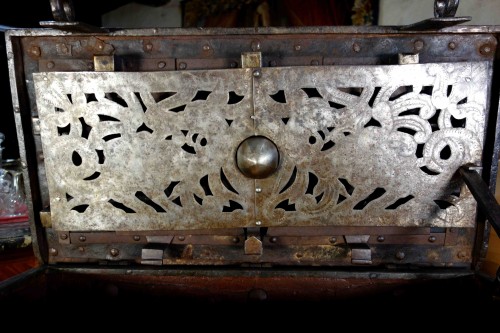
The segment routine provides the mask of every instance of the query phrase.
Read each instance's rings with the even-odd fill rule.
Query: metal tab
[[[245,255],[262,255],[263,253],[263,248],[262,241],[258,239],[258,238],[254,236],[251,236],[245,240],[244,247],[244,251]]]
[[[414,64],[418,64],[419,62],[419,54],[405,54],[399,53],[398,56],[398,64],[401,65]]]
[[[345,240],[351,249],[351,260],[352,264],[356,264],[367,265],[372,264],[372,256],[371,250],[367,243],[371,235],[346,235]]]
[[[95,55],[94,58],[94,70],[97,72],[114,72],[115,70],[114,57],[113,55]]]
[[[257,68],[262,67],[262,56],[261,52],[246,52],[241,54],[241,58],[242,68]]]

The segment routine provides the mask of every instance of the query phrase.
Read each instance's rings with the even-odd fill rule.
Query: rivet
[[[184,241],[185,240],[185,236],[181,235],[182,236],[178,236],[178,240],[180,241]]]
[[[27,169],[28,166],[27,165],[23,160],[21,163],[22,170],[23,169]]]
[[[151,51],[153,49],[153,45],[150,43],[149,43],[145,45],[145,47],[147,51]]]
[[[337,242],[337,238],[335,237],[330,237],[329,240],[329,242],[333,244]]]
[[[68,235],[64,233],[62,234],[60,234],[60,238],[63,240],[66,240],[68,237]]]
[[[98,49],[102,50],[104,47],[102,44],[98,44],[97,48],[98,46]]]
[[[232,237],[231,242],[237,244],[235,243],[239,243],[240,240],[239,237]]]
[[[236,68],[238,64],[236,63],[238,62],[232,61],[230,63],[230,68]]]
[[[277,62],[275,60],[271,60],[269,63],[269,66],[272,67],[276,67],[277,66]]]
[[[138,241],[142,238],[138,235],[134,235],[133,238],[134,241]]]
[[[203,50],[205,51],[209,51],[210,50],[210,46],[206,44],[206,45],[203,46]]]
[[[14,111],[15,113],[19,113],[20,112],[20,108],[18,107],[14,107]]]
[[[39,47],[35,46],[34,45],[31,49],[31,53],[36,56],[40,56],[41,55],[41,51]]]
[[[250,118],[252,119],[256,119],[256,116],[255,115],[251,115]]]
[[[85,248],[84,247],[80,247],[78,248],[80,252],[85,252]]]
[[[312,60],[311,63],[312,66],[318,66],[319,65],[319,61],[317,60]]]
[[[54,68],[55,65],[54,62],[50,61],[47,63],[47,68],[50,69]]]
[[[354,43],[352,47],[353,51],[357,53],[361,51],[361,47],[358,43]]]
[[[162,61],[160,61],[159,63],[158,61],[157,67],[161,69],[165,67],[166,65],[166,63]]]
[[[49,250],[49,254],[53,256],[57,256],[58,254],[58,250],[54,248],[50,248]]]
[[[179,65],[179,69],[183,70],[187,68],[187,64],[184,62],[180,62]]]
[[[422,50],[424,46],[424,42],[421,40],[416,40],[414,43],[414,49],[418,51]]]
[[[378,242],[384,242],[385,241],[385,237],[383,236],[378,236],[377,239]]]
[[[54,200],[58,202],[59,201],[62,199],[59,197],[55,197]]]
[[[489,54],[492,50],[491,46],[488,44],[484,44],[486,45],[481,46],[480,51],[481,54]]]
[[[403,260],[405,257],[405,253],[402,251],[398,251],[395,255],[395,257],[399,260]]]
[[[81,242],[85,242],[86,241],[86,237],[82,235],[82,236],[79,237],[79,239]]]
[[[270,238],[270,242],[272,243],[276,243],[278,239],[276,238],[278,237],[274,236]]]
[[[257,51],[260,50],[261,46],[260,41],[256,40],[255,40],[251,42],[251,47],[253,51]]]
[[[40,152],[38,155],[39,162],[40,161],[44,161],[44,156],[43,152]]]
[[[262,189],[261,188],[257,188],[255,189],[256,193],[261,193],[262,191]]]
[[[110,251],[111,256],[115,257],[119,255],[119,250],[115,248],[112,248]]]
[[[457,47],[456,46],[455,42],[451,42],[448,44],[448,48],[452,50],[453,50]]]
[[[260,70],[254,70],[253,72],[253,76],[257,78],[261,76],[261,74]]]
[[[259,226],[263,223],[260,221],[256,221],[255,224]]]
[[[436,241],[436,237],[434,236],[430,236],[428,239],[429,243],[430,241],[431,243]]]
[[[294,48],[295,51],[300,51],[301,49],[301,45],[295,45]]]

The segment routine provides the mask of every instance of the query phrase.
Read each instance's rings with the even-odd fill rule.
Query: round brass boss
[[[253,136],[244,140],[239,146],[236,153],[236,160],[239,170],[247,177],[255,179],[262,179],[267,177],[276,171],[279,165],[279,152],[277,146],[272,141],[265,137],[261,136]]]

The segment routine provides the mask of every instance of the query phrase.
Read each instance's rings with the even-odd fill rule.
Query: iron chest
[[[488,231],[486,215],[493,221],[497,209],[487,188],[494,188],[498,162],[497,116],[498,98],[496,63],[498,27],[453,26],[457,18],[437,18],[409,27],[323,27],[311,28],[91,30],[75,23],[54,23],[50,29],[22,29],[7,31],[6,38],[14,107],[26,183],[34,245],[43,270],[37,273],[44,283],[57,282],[63,290],[79,285],[86,294],[87,281],[99,281],[124,293],[148,293],[221,299],[327,299],[354,294],[368,294],[398,285],[476,276],[486,251]]]

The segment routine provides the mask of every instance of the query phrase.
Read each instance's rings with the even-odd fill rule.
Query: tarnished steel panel
[[[236,69],[229,71],[173,72],[161,73],[44,73],[34,74],[38,110],[41,118],[41,133],[49,188],[53,227],[58,230],[146,230],[169,229],[201,229],[248,225],[253,222],[254,202],[253,180],[242,177],[235,165],[233,156],[239,143],[253,133],[251,89],[251,70]]]
[[[395,66],[362,66],[263,68],[254,82],[256,134],[266,137],[275,143],[280,153],[280,166],[277,172],[265,179],[256,179],[256,218],[262,226],[346,225],[365,226],[403,226],[474,227],[476,203],[456,172],[459,167],[468,163],[480,164],[486,123],[487,96],[490,85],[491,69],[487,61],[474,63],[422,64]]]

